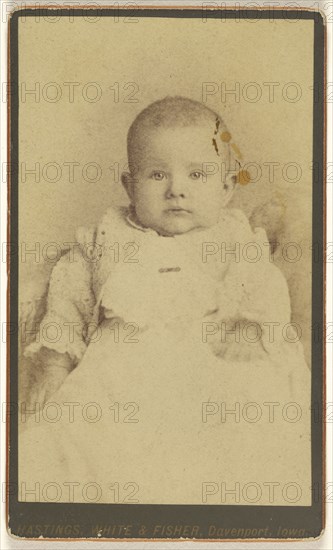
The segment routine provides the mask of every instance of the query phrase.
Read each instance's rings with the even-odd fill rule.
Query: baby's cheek
[[[151,227],[154,226],[155,222],[160,220],[161,216],[160,214],[160,210],[157,205],[158,205],[158,201],[153,199],[150,196],[149,199],[145,199],[138,201],[135,205],[136,214],[139,221],[142,224],[147,227]]]
[[[135,195],[135,206],[142,211],[152,211],[156,208],[157,202],[163,195],[163,191],[162,186],[155,182],[155,183],[145,186],[137,193]]]
[[[218,221],[220,214],[220,213],[222,206],[218,201],[204,201],[200,203],[199,211],[201,216],[206,223],[205,225],[210,226],[214,225]]]

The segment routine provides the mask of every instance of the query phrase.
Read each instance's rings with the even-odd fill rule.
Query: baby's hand
[[[248,322],[245,320],[229,320],[221,321],[220,330],[210,342],[211,348],[215,355],[229,361],[237,361],[247,362],[264,360],[267,356],[267,352],[263,345],[261,328],[259,324],[254,322]]]
[[[62,368],[58,366],[54,367],[48,367],[46,368],[40,384],[38,388],[38,397],[42,407],[46,402],[48,402],[53,395],[60,387],[69,374],[68,370],[66,368]]]
[[[267,353],[263,347],[261,341],[257,342],[249,342],[243,341],[238,343],[236,342],[228,345],[223,356],[223,358],[227,361],[244,362],[253,363],[267,359]]]
[[[68,369],[57,366],[46,366],[40,378],[37,382],[31,393],[30,400],[29,398],[32,407],[36,407],[36,403],[38,403],[40,408],[44,406],[46,402],[48,402],[63,383],[69,373]]]
[[[50,400],[52,396],[60,387],[73,368],[72,361],[67,353],[61,354],[43,347],[40,354],[40,373],[32,390],[29,400],[33,408],[37,402],[41,408],[43,407],[46,402]]]

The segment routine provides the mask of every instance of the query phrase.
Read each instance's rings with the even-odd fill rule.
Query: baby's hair
[[[127,149],[129,166],[132,173],[136,171],[141,154],[140,142],[145,135],[153,129],[162,127],[167,128],[186,127],[191,126],[205,122],[212,125],[212,144],[218,156],[220,150],[227,146],[228,162],[229,166],[233,157],[240,170],[241,166],[239,160],[241,155],[237,147],[232,141],[231,135],[228,130],[223,120],[219,114],[199,101],[181,96],[168,96],[150,104],[137,115],[129,129],[127,139]]]
[[[150,126],[156,127],[163,126],[167,127],[182,126],[189,126],[197,123],[201,121],[205,118],[213,121],[220,118],[218,114],[208,107],[198,101],[188,98],[180,96],[168,96],[160,100],[154,102],[149,105],[139,113],[133,122],[129,131],[129,137],[138,126],[146,123]]]
[[[176,96],[172,97],[168,96],[160,100],[155,101],[140,112],[134,120],[128,132],[127,142],[128,156],[130,165],[133,157],[139,144],[140,136],[144,136],[146,132],[152,129],[161,127],[165,128],[186,127],[198,124],[204,121],[212,124],[212,129],[222,126],[222,121],[218,114],[208,107],[197,101],[181,96]]]

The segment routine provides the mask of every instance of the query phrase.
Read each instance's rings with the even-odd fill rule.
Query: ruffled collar
[[[136,216],[135,209],[130,206],[128,209],[127,215],[125,215],[125,218],[128,223],[133,227],[141,231],[146,232],[150,232],[157,233],[156,231],[150,228],[142,226],[138,220]]]

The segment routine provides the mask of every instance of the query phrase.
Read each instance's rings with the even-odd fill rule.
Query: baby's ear
[[[130,172],[123,172],[121,176],[121,178],[122,184],[125,189],[130,200],[132,200],[133,196],[133,191],[134,181]]]

